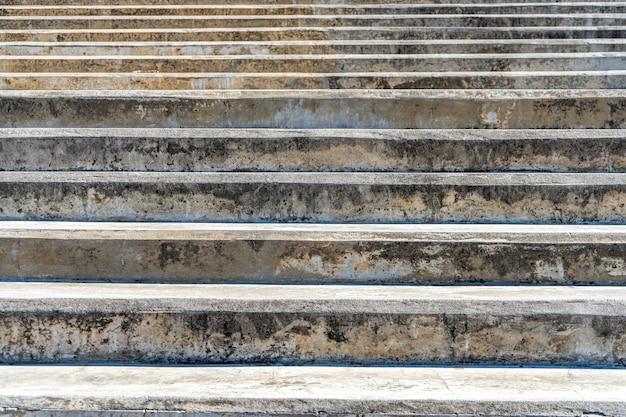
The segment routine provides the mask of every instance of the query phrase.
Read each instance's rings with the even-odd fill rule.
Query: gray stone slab
[[[50,362],[87,361],[161,363],[333,363],[402,364],[454,363],[583,365],[622,366],[626,358],[626,290],[622,287],[426,287],[359,286],[192,285],[17,283],[0,283],[0,357],[2,362]]]
[[[343,416],[364,414],[375,416],[503,416],[577,417],[583,415],[603,415],[620,416],[626,414],[626,405],[623,394],[626,389],[624,370],[457,368],[257,367],[222,367],[28,366],[1,366],[0,371],[0,414],[4,417],[78,416],[82,417],[159,416],[248,416],[252,415]]]
[[[0,127],[253,127],[304,128],[485,128],[533,129],[552,128],[626,128],[626,98],[624,90],[398,90],[391,91],[371,90],[283,90],[147,91],[0,91],[0,110],[4,115]]]
[[[0,276],[4,279],[106,281],[123,282],[283,282],[306,283],[479,283],[626,284],[626,226],[472,225],[331,225],[309,224],[234,224],[11,222],[0,222]]]

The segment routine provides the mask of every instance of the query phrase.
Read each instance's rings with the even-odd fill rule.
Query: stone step
[[[620,416],[626,414],[626,404],[623,394],[626,390],[624,370],[606,369],[442,368],[410,367],[288,367],[192,366],[180,367],[148,366],[0,366],[0,401],[3,415],[9,417],[67,417],[105,415],[114,417],[169,416],[193,414],[242,417],[262,412],[269,417],[326,415],[337,416],[362,414],[378,416],[419,415],[437,416],[470,415],[513,417],[559,416],[563,417],[596,416]]]
[[[202,363],[262,363],[463,364],[482,364],[586,366],[623,366],[626,361],[626,287],[550,287],[490,286],[484,287],[338,286],[227,284],[200,285],[192,284],[124,284],[28,283],[2,282],[0,286],[0,362],[91,362]]]
[[[594,89],[617,89],[626,87],[626,70],[608,71],[546,71],[512,72],[365,72],[339,73],[158,73],[56,73],[52,72],[20,73],[0,73],[0,89],[11,90],[197,90],[233,89],[237,90],[254,89],[448,89],[564,89],[572,87]]]
[[[213,16],[69,16],[0,16],[0,28],[16,30],[49,29],[115,29],[206,28],[307,27],[317,26],[326,27],[338,26],[383,27],[387,26],[432,28],[445,27],[451,28],[470,27],[507,27],[546,26],[618,26],[626,26],[626,13],[592,13],[574,14],[481,14],[465,15],[401,14],[397,15],[385,14],[357,15],[267,15],[263,16],[247,15]]]
[[[218,127],[341,128],[433,128],[437,129],[494,128],[525,129],[582,128],[626,128],[626,98],[624,90],[609,90],[386,90],[250,90],[160,91],[148,90],[126,91],[0,91],[0,127]]]
[[[267,41],[259,42],[236,41],[232,42],[52,42],[26,42],[0,43],[4,55],[75,56],[159,56],[254,55],[317,54],[439,54],[508,53],[587,53],[626,52],[626,39],[576,39],[524,40],[511,39],[491,40],[465,40],[398,40],[394,41],[368,40]]]
[[[0,129],[0,166],[6,171],[281,171],[471,171],[626,172],[626,131],[618,129],[552,130],[399,130],[319,129],[299,130],[277,129],[89,129],[45,128],[41,129]]]
[[[485,72],[566,70],[593,71],[623,70],[626,59],[626,52],[608,52],[604,53],[593,53],[475,54],[387,54],[293,55],[261,55],[163,56],[23,56],[0,55],[0,72],[131,72],[135,71],[176,73],[229,72],[269,73],[282,72],[327,73],[356,72],[368,71],[373,72],[412,72],[481,71]]]
[[[251,1],[247,0],[230,0],[228,5],[242,5],[246,6],[253,5],[335,5],[374,5],[387,4],[392,5],[403,4],[414,5],[416,0],[370,0],[366,2],[358,0],[259,0]],[[160,6],[201,5],[224,5],[223,1],[210,0],[88,0],[66,0],[65,4],[69,6],[86,6],[101,5],[109,7],[114,5],[131,6],[156,5]],[[550,1],[540,0],[481,0],[479,4],[497,4],[524,5],[549,4],[557,3],[562,5],[577,4],[590,4],[595,2],[587,0]],[[58,2],[54,0],[4,0],[4,6],[58,6]],[[441,5],[477,5],[476,0],[426,0],[419,3],[436,6]],[[607,0],[597,3],[608,4],[623,4],[624,0]]]
[[[522,27],[438,27],[434,30],[430,27],[401,27],[397,26],[364,28],[356,26],[346,27],[327,27],[262,27],[244,28],[142,29],[23,29],[0,29],[0,42],[170,42],[193,41],[219,41],[224,42],[239,41],[320,40],[349,40],[360,39],[389,40],[486,39],[490,40],[511,39],[571,39],[608,38],[613,39],[626,38],[626,26],[574,27],[536,26]]]
[[[626,220],[626,174],[598,173],[557,174],[549,173],[296,173],[289,172],[261,173],[169,172],[0,172],[0,219],[5,220],[177,221],[198,222],[222,221],[241,222],[270,221],[386,223],[393,222],[420,222],[435,223],[450,222],[515,223],[588,223],[621,224]]]
[[[20,222],[2,221],[0,225],[0,275],[5,280],[87,281],[185,283],[315,283],[457,284],[483,283],[498,284],[626,284],[626,226],[540,225],[434,225],[414,224],[392,225],[288,224],[233,224]]]
[[[373,14],[529,14],[616,13],[626,13],[626,2],[620,2],[535,3],[517,4],[506,3],[478,4],[282,4],[238,4],[156,5],[84,5],[80,6],[68,5],[61,7],[57,5],[47,6],[2,6],[0,16],[149,16],[236,15],[305,15],[346,14],[350,15]]]

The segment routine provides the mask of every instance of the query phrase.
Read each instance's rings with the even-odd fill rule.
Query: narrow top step
[[[135,0],[131,2],[130,0],[65,0],[64,4],[69,5],[126,5],[130,6],[143,5],[222,5],[225,3],[221,0]],[[295,4],[309,5],[316,4],[343,5],[390,4],[414,4],[416,0],[381,0],[364,2],[357,0],[316,0],[314,4],[311,0],[232,0],[227,3],[232,5],[269,4],[267,5],[278,4],[290,5]],[[423,0],[421,4],[448,4],[452,5],[457,4],[533,4],[539,2],[536,0]],[[4,0],[6,5],[34,6],[49,5],[53,6],[58,5],[58,1],[54,0]],[[588,3],[588,0],[571,0],[566,3]],[[608,0],[603,3],[620,3],[624,0]]]

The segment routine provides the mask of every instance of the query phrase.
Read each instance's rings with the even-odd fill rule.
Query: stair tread
[[[623,394],[626,389],[626,370],[604,369],[560,369],[372,367],[258,367],[222,366],[216,367],[194,366],[181,367],[93,366],[29,366],[0,366],[0,401],[6,410],[124,410],[125,415],[162,410],[243,414],[260,410],[269,415],[300,414],[373,413],[385,415],[420,414],[428,415],[471,414],[511,416],[528,415],[555,416],[578,416],[585,413],[616,416],[626,414],[626,402]]]
[[[328,285],[222,284],[158,284],[31,282],[0,282],[0,307],[4,313],[60,311],[79,314],[152,312],[187,313],[209,312],[266,313],[392,314],[509,316],[549,316],[558,315],[620,317],[626,316],[626,288],[617,286],[378,286]]]
[[[383,172],[379,173],[369,172],[190,172],[67,172],[63,171],[47,172],[15,171],[0,171],[0,183],[40,183],[74,183],[86,186],[90,183],[151,184],[269,184],[364,185],[426,186],[510,187],[514,186],[527,187],[607,186],[619,187],[626,185],[626,173],[555,173],[533,172],[499,172],[489,173],[423,172],[405,173]]]
[[[556,244],[577,243],[602,243],[621,244],[626,243],[626,225],[569,225],[471,224],[313,224],[291,223],[174,223],[126,222],[66,222],[44,221],[1,221],[0,226],[0,239],[18,238],[23,239],[54,239],[141,240],[193,241],[198,240],[273,240],[338,242],[343,241],[356,241],[451,242],[469,242],[511,244],[516,243]]]
[[[49,137],[84,137],[88,138],[117,137],[156,138],[160,137],[177,138],[199,138],[218,137],[226,139],[245,138],[262,141],[276,138],[305,137],[321,140],[325,138],[352,138],[364,140],[417,140],[426,139],[452,141],[499,141],[511,139],[550,139],[569,140],[590,138],[595,139],[623,139],[626,134],[626,129],[504,129],[500,130],[454,129],[360,129],[356,128],[340,129],[325,128],[319,129],[236,128],[154,128],[150,129],[140,128],[53,128],[0,128],[0,138],[29,137],[45,139]]]

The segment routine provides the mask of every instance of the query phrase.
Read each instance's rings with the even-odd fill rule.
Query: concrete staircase
[[[449,1],[433,4],[396,0],[364,4],[356,0],[328,1],[73,0],[4,0],[0,10],[0,367],[0,417],[28,417],[461,416],[626,416],[626,2]]]

